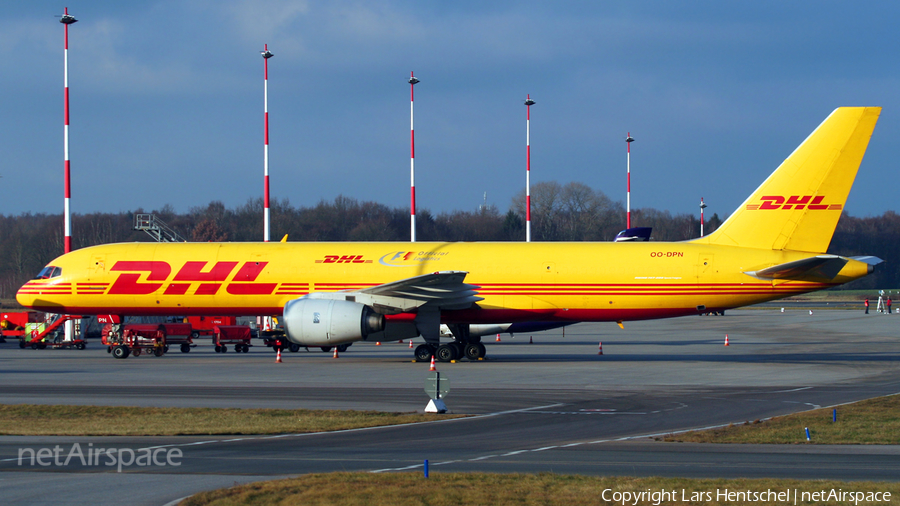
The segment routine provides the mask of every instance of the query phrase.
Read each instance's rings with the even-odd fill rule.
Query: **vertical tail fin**
[[[880,113],[881,107],[843,107],[835,110],[764,182],[716,231],[700,241],[716,244],[765,249],[805,251],[821,253],[827,250],[839,218]]]

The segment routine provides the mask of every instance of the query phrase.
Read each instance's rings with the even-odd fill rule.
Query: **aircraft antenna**
[[[630,135],[629,131],[626,138],[627,150],[627,188],[626,203],[627,223],[626,228],[631,228],[631,218],[630,195],[631,188],[630,175],[630,145],[635,139]]]
[[[268,49],[265,43],[264,50],[261,54],[264,59],[264,122],[265,126],[264,141],[264,238],[264,242],[269,242],[270,236],[270,194],[269,177],[268,158],[269,136],[269,121],[267,100],[268,63],[268,59],[274,56]]]
[[[421,81],[414,77],[412,70],[411,76],[408,81],[410,85],[410,97],[411,101],[410,112],[410,122],[411,134],[410,138],[411,146],[411,203],[410,207],[411,217],[411,242],[416,242],[416,226],[415,203],[415,153],[414,130],[414,86]]]
[[[525,103],[527,109],[526,126],[526,242],[531,242],[531,213],[530,178],[530,107],[536,103],[534,100],[530,99],[530,94],[528,94]]]

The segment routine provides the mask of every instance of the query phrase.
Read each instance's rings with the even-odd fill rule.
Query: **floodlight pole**
[[[530,178],[530,107],[536,103],[534,100],[530,99],[530,94],[528,94],[525,103],[527,111],[526,122],[526,242],[531,242],[531,213]]]
[[[78,21],[71,15],[70,15],[66,6],[63,17],[62,15],[60,22],[65,25],[64,63],[64,184],[64,253],[69,253],[71,250],[71,216],[70,201],[71,197],[70,176],[69,139],[69,97],[68,74],[68,31],[69,25]]]
[[[415,153],[414,130],[414,86],[421,81],[414,77],[412,70],[408,81],[410,85],[410,124],[411,134],[410,138],[411,146],[411,202],[410,206],[411,226],[411,242],[416,242],[416,224],[415,201]]]
[[[64,60],[64,253],[71,253],[71,214],[70,201],[71,197],[70,174],[69,141],[69,98],[68,75],[68,31],[69,25],[78,22],[76,18],[69,14],[66,6],[64,14],[59,21],[65,25]],[[71,342],[74,338],[74,321],[68,319],[64,325],[64,339]]]
[[[270,238],[270,194],[269,177],[268,158],[269,136],[269,121],[267,100],[268,63],[268,59],[274,56],[268,49],[265,43],[264,50],[261,54],[264,59],[264,122],[265,126],[264,155],[264,242],[269,242]]]
[[[630,195],[631,188],[630,179],[630,145],[634,140],[629,131],[626,138],[627,150],[627,190],[626,201],[627,223],[626,228],[631,228],[631,218]]]
[[[703,198],[701,196],[700,207],[700,238],[704,237],[704,210],[707,206],[704,202]]]

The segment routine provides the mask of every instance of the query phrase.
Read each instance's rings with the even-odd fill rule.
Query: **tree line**
[[[192,208],[186,213],[178,213],[169,205],[153,211],[138,209],[129,212],[73,214],[73,248],[116,242],[152,241],[146,233],[133,230],[134,214],[154,213],[189,241],[260,241],[262,236],[263,199],[252,199],[243,205],[230,209],[219,201]],[[291,242],[360,241],[409,241],[410,218],[408,208],[392,208],[378,203],[339,196],[332,201],[321,201],[313,206],[293,206],[287,199],[270,201],[271,240],[278,241],[286,234]],[[612,200],[602,192],[580,183],[543,182],[532,186],[532,241],[611,241],[625,226],[625,210],[622,203]],[[63,251],[63,215],[26,213],[15,216],[0,215],[0,299],[14,298],[17,289]],[[417,209],[417,241],[523,241],[525,237],[524,190],[503,214],[495,205],[486,205],[470,211],[460,210],[435,214],[425,209]],[[856,218],[843,213],[828,252],[847,256],[874,255],[889,261],[894,247],[900,245],[900,216],[890,210],[881,216]],[[650,208],[632,209],[632,225],[653,227],[652,241],[679,241],[699,237],[699,217],[688,214],[675,214]],[[900,286],[900,267],[888,261],[878,267],[872,275],[844,286],[844,288],[863,289]],[[706,235],[715,230],[723,221],[715,214],[703,225]]]

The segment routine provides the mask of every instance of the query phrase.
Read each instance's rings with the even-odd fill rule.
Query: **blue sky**
[[[416,180],[418,206],[435,212],[477,209],[484,195],[504,212],[525,184],[525,95],[532,95],[532,181],[582,182],[625,202],[625,133],[632,132],[632,206],[697,214],[700,196],[722,217],[731,213],[836,106],[873,105],[885,107],[846,208],[855,217],[894,211],[900,177],[892,148],[900,130],[900,86],[896,29],[900,4],[821,1],[691,2],[599,2],[243,1],[69,1],[69,11],[80,20],[70,28],[69,75],[71,106],[70,150],[74,212],[150,210],[170,203],[178,212],[219,199],[231,208],[263,194],[263,45],[269,43],[270,170],[273,196],[303,206],[342,195],[404,208],[409,201],[409,71],[422,80],[416,87]],[[55,16],[67,5],[39,0],[5,6],[0,21],[0,214],[63,212],[63,27]]]

